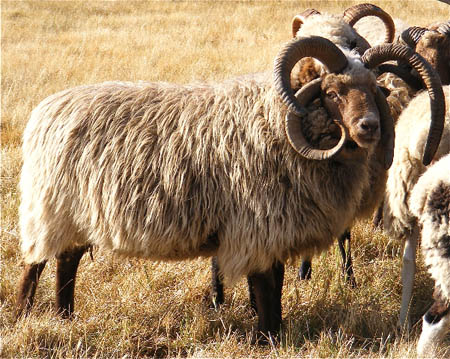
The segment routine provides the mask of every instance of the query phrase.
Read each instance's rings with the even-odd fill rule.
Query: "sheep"
[[[412,48],[427,60],[439,74],[442,84],[450,84],[450,21],[431,25],[427,28],[417,27],[410,27],[403,32],[401,36],[402,41]]]
[[[405,200],[409,194],[409,190],[413,187],[419,176],[426,168],[410,161],[395,163],[391,169],[392,177],[387,184],[394,189],[390,190],[398,193],[398,198],[388,193],[384,201],[383,218],[388,211],[384,228],[389,235],[395,238],[405,238],[405,244],[403,256],[402,281],[403,285],[402,300],[399,321],[400,327],[410,327],[410,322],[408,311],[411,298],[415,272],[415,253],[419,232],[417,227],[410,227],[406,224],[410,217],[408,206]],[[448,67],[444,66],[450,62],[450,39],[449,22],[439,24],[432,30],[415,27],[409,28],[402,33],[402,41],[408,44],[433,65],[445,85],[449,84]],[[416,124],[415,105],[411,105],[412,109],[402,116],[405,122],[404,127],[408,126],[406,116],[409,116],[409,126],[412,118]],[[412,173],[415,175],[403,176],[395,179],[399,172]],[[428,115],[421,112],[420,116],[425,119]],[[418,166],[414,169],[405,169],[407,166]],[[411,93],[415,94],[417,90],[421,88],[421,84]],[[403,198],[400,203],[395,203],[399,198]],[[412,146],[411,151],[416,151]],[[413,76],[418,76],[413,72]],[[398,170],[394,168],[400,166]]]
[[[88,246],[93,245],[127,256],[135,256],[164,261],[216,256],[223,275],[232,284],[243,275],[248,275],[254,292],[258,316],[257,332],[266,335],[275,334],[281,326],[281,289],[283,278],[278,264],[296,256],[323,251],[333,243],[333,238],[344,231],[353,219],[369,177],[368,156],[374,151],[382,151],[386,169],[391,165],[393,150],[393,123],[384,97],[376,85],[371,69],[388,60],[404,58],[421,73],[426,73],[426,82],[438,93],[438,82],[411,50],[400,46],[384,46],[370,50],[362,57],[343,52],[328,40],[318,37],[294,39],[283,47],[275,61],[273,77],[249,76],[217,84],[179,85],[163,83],[145,83],[111,82],[81,86],[60,92],[45,99],[33,110],[23,136],[23,164],[20,182],[21,198],[20,209],[21,249],[25,264],[18,290],[17,310],[19,315],[30,310],[40,275],[47,259],[57,257],[57,312],[69,318],[74,310],[74,283],[79,260]],[[320,93],[326,109],[336,121],[325,130],[327,135],[317,149],[309,143],[305,134],[314,129],[315,123],[302,122],[308,115],[307,104]],[[290,84],[290,74],[297,61],[306,56],[317,58],[327,66],[330,72],[294,94]],[[436,112],[424,155],[425,164],[431,159],[439,142],[442,114]],[[440,108],[438,95],[432,105]]]
[[[450,154],[447,154],[436,162],[423,173],[412,190],[408,201],[411,212],[416,218],[421,230],[421,249],[430,273],[435,282],[434,303],[423,317],[423,323],[422,332],[417,347],[418,356],[431,357],[435,354],[434,350],[450,328]]]
[[[421,92],[413,99],[402,113],[396,125],[396,134],[394,160],[388,174],[384,203],[383,214],[384,229],[389,236],[398,239],[405,238],[405,245],[403,258],[402,279],[403,286],[402,295],[402,301],[400,313],[400,326],[409,325],[408,311],[412,292],[415,269],[415,257],[417,241],[420,231],[408,203],[411,192],[421,174],[427,169],[420,161],[423,150],[424,140],[430,120],[430,109],[425,92]],[[445,117],[444,129],[440,145],[435,155],[437,159],[450,152],[450,114],[447,110]],[[450,105],[450,88],[447,84],[444,88],[447,109]],[[410,125],[413,119],[414,125]]]
[[[292,33],[293,37],[321,36],[330,40],[340,48],[350,50],[355,49],[362,54],[370,47],[366,40],[362,37],[354,30],[353,25],[360,19],[369,16],[375,16],[381,19],[385,25],[386,29],[386,40],[392,42],[395,29],[391,17],[385,12],[377,6],[370,4],[359,4],[346,9],[343,16],[323,14],[314,9],[308,9],[294,17],[292,21]],[[298,89],[320,76],[325,71],[322,63],[318,62],[311,58],[304,58],[294,67],[291,79],[291,85],[294,89]],[[223,284],[219,276],[220,271],[216,258],[212,258],[211,265],[211,292],[212,304],[215,308],[224,302]],[[343,260],[347,280],[354,286],[356,285],[353,274],[351,261],[350,246],[348,248],[348,252],[345,251],[345,239],[349,239],[350,233],[347,229],[344,234],[338,238],[338,243]],[[299,273],[300,279],[305,279],[310,278],[311,270],[311,258],[303,260]],[[251,306],[255,309],[254,298],[249,280],[249,293]]]

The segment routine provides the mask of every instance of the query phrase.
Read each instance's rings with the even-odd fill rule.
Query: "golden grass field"
[[[16,286],[22,267],[19,247],[18,212],[19,196],[17,187],[21,164],[21,136],[32,109],[48,95],[72,86],[110,80],[190,82],[195,81],[218,81],[240,74],[270,70],[278,48],[291,37],[291,18],[310,6],[325,12],[340,13],[355,1],[186,1],[149,2],[1,1],[2,40],[1,45],[1,118],[0,357],[93,358],[189,357],[380,357],[394,358],[415,356],[415,347],[421,327],[420,318],[430,305],[433,284],[422,263],[420,255],[411,310],[414,325],[409,335],[397,328],[401,290],[400,280],[402,243],[391,240],[379,231],[374,231],[368,223],[358,223],[353,229],[353,247],[354,265],[358,288],[352,290],[342,281],[340,256],[336,247],[314,259],[312,281],[298,282],[296,265],[288,265],[283,295],[284,329],[279,347],[250,345],[251,328],[257,322],[249,307],[245,279],[235,287],[226,289],[226,304],[219,310],[210,309],[207,301],[210,273],[208,259],[174,263],[158,263],[137,259],[124,259],[96,249],[92,259],[86,254],[80,265],[75,297],[75,318],[69,322],[53,316],[55,265],[50,261],[42,276],[31,316],[16,321],[14,311]],[[393,15],[411,24],[422,25],[450,18],[450,6],[434,0],[399,0],[395,1],[372,1]]]

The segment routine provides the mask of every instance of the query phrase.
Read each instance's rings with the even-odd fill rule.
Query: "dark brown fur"
[[[30,310],[33,304],[35,292],[42,272],[45,267],[46,261],[35,264],[29,264],[25,265],[20,283],[19,288],[17,299],[17,316],[20,316],[22,314],[27,314]]]
[[[89,245],[69,250],[57,256],[56,283],[56,311],[64,318],[69,318],[73,315],[74,307],[74,293],[76,273],[80,261],[83,255],[90,246]]]

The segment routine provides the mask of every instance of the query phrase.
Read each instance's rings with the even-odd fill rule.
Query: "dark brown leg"
[[[305,259],[303,259],[299,270],[299,276],[301,280],[310,280],[311,278],[311,260]]]
[[[281,307],[282,290],[283,286],[285,269],[284,264],[278,262],[274,265],[273,270],[274,270],[275,286],[275,299],[274,303],[275,309],[275,321],[279,321],[279,326],[281,326],[282,318],[282,305]]]
[[[255,314],[257,313],[257,308],[255,295],[251,276],[247,276],[248,289],[250,305]]]
[[[252,292],[253,290],[258,316],[258,325],[257,329],[258,333],[255,339],[262,344],[267,343],[267,339],[269,336],[276,337],[281,326],[281,291],[284,272],[284,267],[281,263],[276,263],[267,272],[253,274],[248,276]]]
[[[383,225],[383,201],[375,213],[372,220],[373,227],[376,229],[377,228],[382,229]]]
[[[212,284],[211,292],[211,296],[213,307],[217,309],[220,305],[224,303],[224,293],[223,284],[219,275],[219,269],[217,261],[217,257],[213,257],[211,263],[211,271],[212,275],[211,280],[212,278],[211,286]]]
[[[350,243],[351,235],[349,229],[338,239],[338,243],[342,258],[343,262],[343,270],[345,277],[346,281],[354,288],[357,286],[353,270],[351,252],[351,247]],[[345,241],[349,242],[348,243],[347,253],[345,247]]]
[[[57,258],[56,281],[56,311],[64,318],[68,318],[72,316],[74,308],[74,291],[76,274],[79,263],[83,255],[90,246],[83,246],[83,247],[70,250],[60,254]]]
[[[22,277],[20,282],[19,287],[17,298],[16,311],[18,317],[23,313],[28,314],[33,304],[35,292],[42,272],[47,261],[43,261],[43,262],[35,264],[27,264],[24,269],[22,273]]]

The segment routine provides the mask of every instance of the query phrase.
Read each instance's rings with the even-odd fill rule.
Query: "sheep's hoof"
[[[268,346],[269,345],[274,347],[278,345],[279,343],[279,333],[277,332],[263,332],[259,330],[255,329],[252,333],[251,338],[251,344],[254,345]]]

